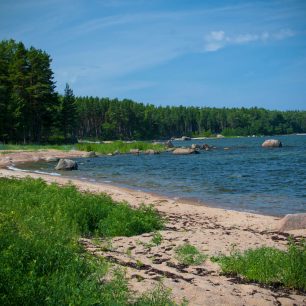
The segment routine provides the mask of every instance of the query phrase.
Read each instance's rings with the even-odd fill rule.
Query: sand
[[[306,238],[306,230],[297,230],[279,234],[276,230],[279,221],[277,217],[228,210],[189,203],[157,195],[106,184],[88,182],[69,178],[7,170],[5,166],[30,161],[41,160],[51,156],[62,157],[79,157],[84,156],[84,152],[75,151],[65,152],[51,150],[35,152],[19,152],[0,155],[0,177],[10,177],[23,178],[29,176],[35,178],[41,178],[49,183],[55,182],[61,185],[73,184],[82,191],[97,193],[106,193],[116,201],[125,201],[135,207],[143,203],[153,205],[166,219],[166,225],[164,230],[160,232],[163,238],[162,243],[157,246],[149,246],[153,235],[150,233],[128,238],[124,237],[115,237],[111,242],[85,239],[79,240],[94,256],[102,256],[118,265],[126,267],[126,271],[130,287],[137,294],[154,287],[161,279],[165,286],[171,288],[175,300],[179,302],[186,298],[191,305],[306,305],[306,297],[304,293],[286,289],[265,287],[254,283],[248,283],[237,277],[229,277],[222,275],[219,266],[208,259],[202,265],[186,267],[180,265],[175,257],[174,249],[178,246],[188,242],[194,245],[202,252],[210,257],[221,253],[229,254],[233,248],[241,251],[262,246],[272,246],[282,249],[286,248],[288,234],[293,235],[296,241]]]

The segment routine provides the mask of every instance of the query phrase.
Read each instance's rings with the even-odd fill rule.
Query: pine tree
[[[61,102],[61,126],[64,137],[66,139],[70,138],[71,140],[75,138],[75,133],[77,122],[77,107],[75,102],[75,98],[72,89],[68,86],[70,85],[66,84],[64,95]]]

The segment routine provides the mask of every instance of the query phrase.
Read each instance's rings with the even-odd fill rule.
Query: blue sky
[[[90,96],[128,98],[141,102],[159,105],[172,105],[230,107],[250,107],[255,106],[273,109],[306,109],[306,1],[283,0],[249,1],[227,1],[133,0],[83,0],[18,0],[12,1],[0,0],[0,39],[13,39],[24,42],[27,47],[32,45],[49,53],[53,60],[52,64],[58,92],[62,92],[66,82],[70,84],[75,94]]]

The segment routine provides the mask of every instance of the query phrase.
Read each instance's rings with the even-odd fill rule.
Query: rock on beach
[[[74,161],[69,159],[60,159],[56,167],[55,166],[55,170],[76,170],[78,169],[78,165],[77,162]]]
[[[278,228],[276,229],[280,232],[288,231],[293,230],[306,229],[306,213],[301,213],[299,214],[289,214],[287,215],[279,221]]]

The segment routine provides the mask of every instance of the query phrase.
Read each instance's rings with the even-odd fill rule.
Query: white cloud
[[[273,36],[275,39],[280,40],[288,38],[296,35],[297,34],[293,31],[289,29],[283,29],[278,32],[279,33],[274,33]]]
[[[212,31],[210,34],[211,39],[216,41],[220,41],[224,40],[225,36],[225,32],[223,31]]]
[[[211,31],[205,38],[205,43],[204,50],[208,52],[213,52],[223,48],[228,45],[238,45],[245,44],[253,42],[258,42],[278,40],[282,40],[296,35],[296,33],[289,29],[283,29],[277,32],[271,33],[266,31],[258,34],[250,33],[231,35],[227,35],[223,30],[217,31]]]

